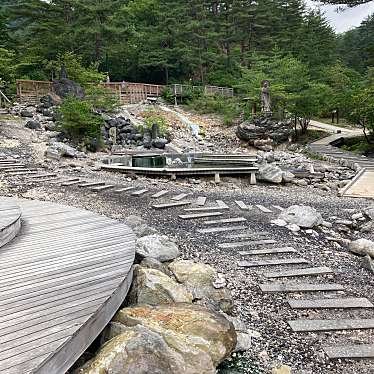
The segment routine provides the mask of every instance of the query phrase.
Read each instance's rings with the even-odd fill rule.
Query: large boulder
[[[39,121],[34,120],[30,120],[26,122],[25,127],[27,128],[36,130],[41,129],[41,126]]]
[[[215,368],[209,355],[204,350],[190,346],[178,336],[173,336],[171,343],[168,338],[161,335],[144,326],[138,325],[131,327],[120,325],[112,329],[116,335],[103,346],[95,357],[74,373],[77,374],[162,374],[215,374]]]
[[[294,224],[302,228],[311,228],[318,225],[322,224],[323,220],[321,214],[314,208],[309,206],[299,205],[295,205],[288,208],[281,212],[278,218],[290,224]]]
[[[159,270],[147,268],[143,268],[140,266],[136,266],[134,270],[134,278],[131,291],[129,297],[131,304],[142,304],[155,305],[182,302],[191,303],[193,299],[192,295],[183,285],[179,284]]]
[[[62,79],[53,81],[53,89],[56,95],[62,98],[64,98],[68,96],[73,96],[77,98],[82,99],[85,97],[85,93],[83,88],[76,82],[66,78],[62,78]]]
[[[374,241],[373,241],[366,239],[360,239],[350,242],[350,243],[348,247],[350,251],[356,254],[364,256],[368,255],[373,258],[374,258]]]
[[[180,252],[178,247],[176,243],[170,240],[167,236],[163,235],[156,234],[152,234],[137,239],[136,246],[136,254],[142,258],[149,257],[154,258],[162,262],[173,260],[179,256]]]
[[[169,268],[177,280],[179,282],[186,286],[192,293],[195,301],[213,308],[216,310],[221,310],[227,313],[231,313],[233,308],[233,301],[230,291],[225,287],[216,287],[217,275],[218,277],[217,271],[211,266],[201,263],[196,263],[190,260],[177,260],[169,264]]]
[[[267,182],[271,183],[278,184],[282,183],[283,179],[283,172],[278,166],[271,164],[265,164],[265,165],[259,167],[258,179]]]
[[[62,100],[60,96],[59,96],[54,93],[49,93],[41,98],[40,101],[42,103],[44,108],[48,109],[54,106],[57,106],[62,104]]]
[[[122,309],[115,316],[113,321],[121,323],[129,327],[141,325],[161,335],[166,341],[183,355],[190,355],[194,350],[206,352],[209,355],[211,362],[210,368],[216,366],[229,356],[236,346],[236,333],[233,324],[222,315],[206,308],[192,304],[166,304],[158,306],[153,306],[143,305]],[[199,369],[203,368],[199,363]]]
[[[22,109],[20,113],[22,117],[27,118],[31,118],[33,117],[33,113],[29,110],[25,109]]]
[[[47,153],[56,154],[57,154],[61,157],[79,158],[83,158],[88,157],[84,154],[86,153],[81,152],[65,143],[57,142],[53,142],[49,148],[47,149]]]

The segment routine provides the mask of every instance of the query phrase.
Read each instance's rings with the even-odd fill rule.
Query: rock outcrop
[[[157,234],[151,234],[137,239],[136,246],[136,254],[142,258],[151,257],[156,259],[161,262],[173,260],[179,256],[180,252],[178,247],[176,243],[171,240],[166,236]]]
[[[309,206],[299,205],[295,205],[288,208],[281,212],[278,218],[290,224],[296,225],[302,228],[312,228],[321,224],[322,224],[323,220],[321,214],[314,208]]]

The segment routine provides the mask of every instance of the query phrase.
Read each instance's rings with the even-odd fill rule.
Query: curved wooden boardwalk
[[[21,227],[21,211],[19,206],[15,202],[11,201],[4,202],[0,204],[0,248],[5,245],[13,239],[18,233]]]
[[[125,225],[102,216],[78,209],[54,204],[34,201],[17,201],[22,210],[22,228],[17,237],[0,249],[0,373],[5,374],[22,374],[26,373],[49,374],[62,374],[66,372],[103,329],[123,302],[132,280],[132,266],[135,255],[135,238],[131,230]],[[9,200],[0,199],[0,207],[9,204]]]

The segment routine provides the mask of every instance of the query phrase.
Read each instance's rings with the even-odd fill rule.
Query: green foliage
[[[13,64],[15,53],[12,51],[8,50],[4,48],[0,48],[0,82],[4,82],[14,80],[15,68]]]
[[[167,102],[171,104],[174,104],[175,98],[174,100],[174,96],[170,88],[166,88],[162,91],[161,95],[163,99]]]
[[[58,76],[61,68],[64,64],[68,75],[68,78],[77,82],[86,87],[89,84],[103,82],[106,78],[106,74],[98,72],[98,63],[92,63],[89,67],[84,67],[82,57],[77,55],[72,52],[67,52],[61,55],[58,55],[56,60],[52,60],[45,63],[46,69],[50,71],[52,76]]]
[[[165,117],[158,113],[151,110],[149,111],[142,114],[142,115],[145,119],[145,124],[148,129],[151,130],[153,124],[157,124],[158,126],[159,132],[159,136],[163,137],[167,135],[168,131],[168,124],[165,118]]]
[[[101,139],[101,127],[103,124],[103,120],[99,115],[95,114],[91,103],[87,101],[81,100],[74,97],[67,97],[63,102],[59,109],[59,116],[60,118],[58,124],[60,128],[74,143],[83,142],[87,144],[91,143],[93,139],[97,140]]]
[[[94,85],[87,86],[85,91],[86,95],[85,100],[90,103],[93,108],[97,111],[102,112],[112,112],[120,105],[119,100],[115,93],[111,90],[102,86]]]

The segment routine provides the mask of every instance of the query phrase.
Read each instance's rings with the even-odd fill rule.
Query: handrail
[[[8,103],[12,103],[11,102],[4,93],[0,90],[0,94]]]

